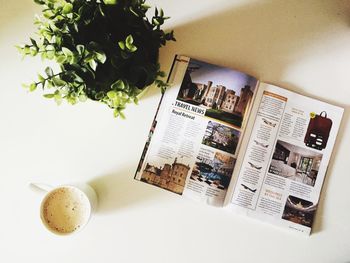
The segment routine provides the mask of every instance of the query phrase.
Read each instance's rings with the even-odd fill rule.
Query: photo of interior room
[[[283,141],[278,140],[276,145],[269,169],[269,173],[277,175],[299,182],[312,186],[314,186],[316,181],[317,176],[322,158],[322,154],[294,145],[288,143]]]
[[[283,213],[282,218],[289,221],[309,227],[311,227],[313,222],[314,217],[317,206],[318,205],[311,202],[291,195],[287,198]]]

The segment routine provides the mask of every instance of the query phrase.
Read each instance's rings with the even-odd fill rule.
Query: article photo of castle
[[[240,133],[239,131],[224,125],[211,121],[209,121],[202,141],[202,144],[221,150],[232,154],[235,154],[239,139]]]
[[[154,185],[173,192],[178,194],[182,194],[187,176],[190,169],[189,165],[187,165],[179,161],[176,157],[172,164],[167,163],[162,166],[158,166],[151,164],[147,163],[141,175],[141,181]]]
[[[257,81],[256,79],[246,74],[230,69],[201,62],[191,59],[185,74],[178,94],[177,99],[206,109],[206,116],[229,123],[237,127],[241,127],[244,117],[252,102]]]
[[[196,162],[191,174],[190,179],[215,188],[223,190],[227,190],[230,182],[234,167],[235,163],[235,159],[229,155],[218,152],[216,152],[213,159],[207,158],[201,156],[197,156]]]

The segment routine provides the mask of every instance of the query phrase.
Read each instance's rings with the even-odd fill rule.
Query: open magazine
[[[184,56],[175,56],[169,80],[170,86],[162,97],[135,175],[135,179],[214,206],[224,207],[233,211],[305,234],[310,234],[322,186],[343,113],[343,109],[275,86],[260,82],[253,77],[238,71],[206,63]]]

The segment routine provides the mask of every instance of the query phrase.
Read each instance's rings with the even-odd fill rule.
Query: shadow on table
[[[97,213],[107,213],[133,206],[143,202],[149,201],[151,199],[156,198],[158,192],[153,190],[155,188],[145,186],[144,184],[135,180],[134,179],[135,166],[126,166],[119,170],[109,174],[98,177],[88,182],[95,190],[97,193],[99,201],[98,209]]]
[[[195,20],[184,19],[184,24],[176,25],[172,28],[175,32],[176,42],[168,42],[166,46],[160,49],[160,63],[164,71],[169,72],[175,53],[185,55],[211,63],[225,66],[245,72],[265,81],[273,81],[277,84],[282,81],[287,68],[292,66],[308,54],[313,47],[331,41],[339,28],[350,26],[350,1],[335,0],[321,1],[317,0],[303,1],[292,1],[270,0],[268,1],[247,1],[245,5],[235,6],[225,6],[224,10],[214,12],[208,16],[204,14],[202,18],[194,8],[193,13]],[[144,98],[159,94],[159,90],[151,88]]]
[[[270,0],[257,2],[249,1],[246,5],[235,7],[174,28],[178,42],[172,43],[163,49],[161,59],[167,54],[178,53],[191,56],[221,65],[236,68],[259,78],[276,81],[282,78],[286,69],[308,53],[309,49],[323,41],[329,41],[331,33],[341,25],[350,26],[350,2],[336,0],[328,1],[320,1],[316,0],[295,2],[291,1]]]

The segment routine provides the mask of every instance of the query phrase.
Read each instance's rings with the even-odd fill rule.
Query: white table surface
[[[127,120],[113,119],[111,110],[101,104],[89,102],[74,106],[66,105],[57,106],[51,101],[43,98],[40,90],[30,94],[21,88],[21,83],[30,81],[46,66],[38,59],[26,58],[23,62],[13,45],[27,41],[35,30],[32,16],[41,9],[30,0],[12,1],[0,0],[0,84],[0,198],[1,202],[0,233],[0,262],[232,262],[350,262],[350,175],[349,171],[350,155],[350,2],[346,0],[284,1],[172,0],[154,0],[149,3],[161,6],[171,18],[166,26],[175,30],[177,40],[161,50],[161,62],[164,70],[168,71],[175,52],[217,64],[242,70],[268,82],[345,107],[345,113],[322,193],[313,233],[308,239],[269,225],[241,217],[221,209],[201,205],[155,187],[135,181],[133,177],[160,95],[156,89],[150,90],[138,106],[130,105],[126,112]],[[58,237],[46,231],[39,221],[40,196],[28,189],[28,182],[41,182],[55,185],[73,181],[92,182],[100,197],[99,211],[83,231],[71,237]]]

